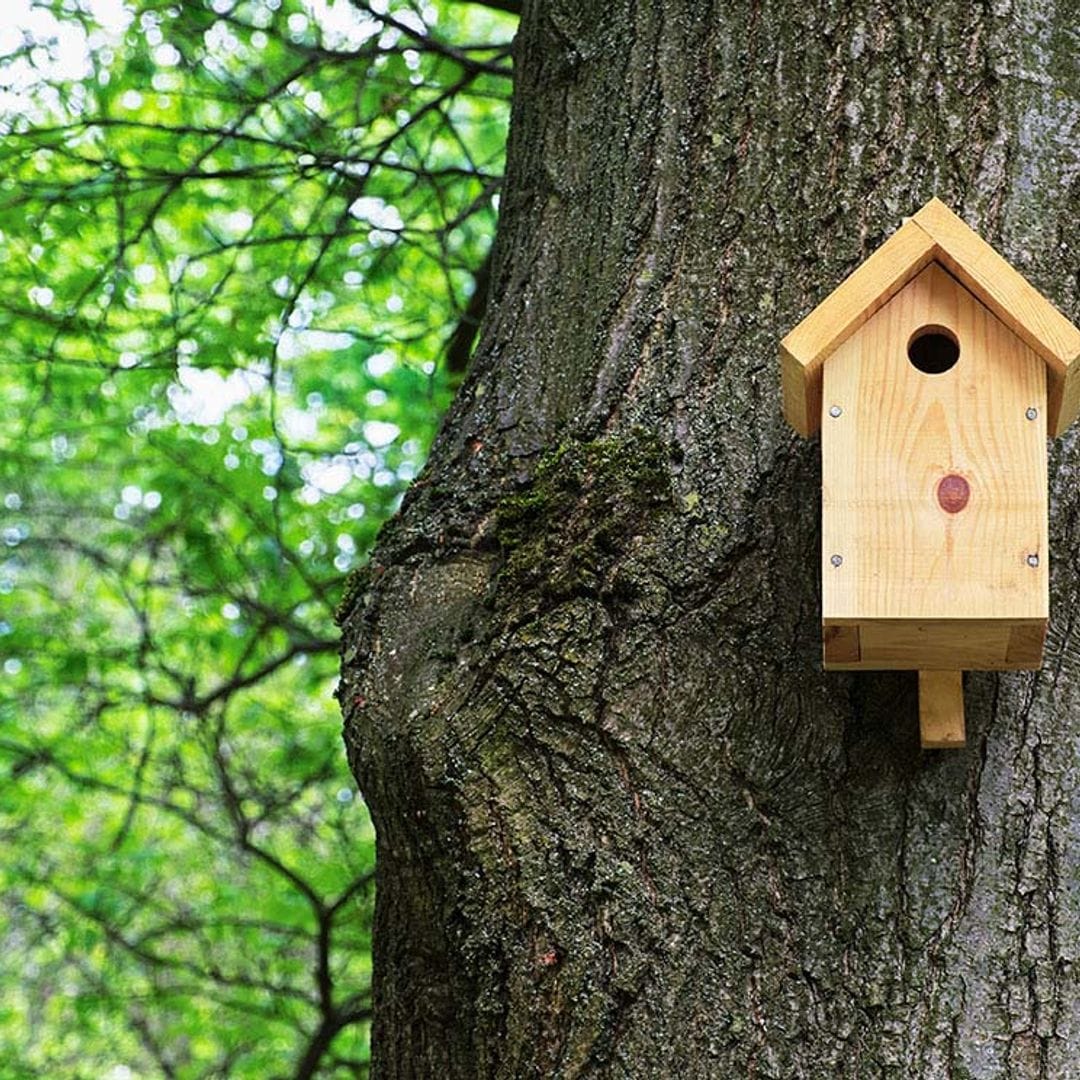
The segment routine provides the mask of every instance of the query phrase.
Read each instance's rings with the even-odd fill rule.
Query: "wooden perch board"
[[[919,671],[919,708],[921,745],[925,749],[955,749],[964,747],[966,738],[962,680],[962,671]]]

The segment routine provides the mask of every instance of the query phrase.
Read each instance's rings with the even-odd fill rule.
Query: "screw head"
[[[1037,568],[1039,565],[1039,555],[1032,553],[1027,556],[1026,560],[1028,567]]]
[[[843,557],[839,554],[833,554],[830,559],[832,566],[837,568],[841,566],[843,562]]]
[[[1032,421],[1036,419],[1038,415],[1038,410],[1034,407],[1029,407],[1026,411],[1025,415],[1028,420]]]
[[[833,418],[837,418],[842,415],[842,408],[838,405],[835,404],[829,407],[829,415]]]

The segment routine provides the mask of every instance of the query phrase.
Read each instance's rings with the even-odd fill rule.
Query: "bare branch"
[[[471,3],[508,13],[520,16],[522,12],[522,0],[461,0],[461,2]]]
[[[490,288],[491,266],[491,255],[490,253],[474,277],[474,288],[466,307],[446,346],[445,359],[447,369],[454,374],[461,374],[466,370],[472,351],[488,302]]]

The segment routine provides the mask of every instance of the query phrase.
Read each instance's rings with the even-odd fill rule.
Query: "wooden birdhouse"
[[[964,745],[961,671],[1039,668],[1048,618],[1047,433],[1062,434],[1080,410],[1080,331],[939,200],[933,199],[897,231],[781,341],[784,411],[792,427],[808,437],[821,428],[823,652],[826,669],[918,669],[922,744],[928,748]]]

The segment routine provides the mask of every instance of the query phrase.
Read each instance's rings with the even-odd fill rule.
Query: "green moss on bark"
[[[339,627],[343,627],[356,604],[363,596],[370,585],[372,576],[370,564],[366,564],[353,570],[347,577],[341,598],[335,610],[335,622]]]
[[[544,459],[525,490],[505,498],[496,509],[495,534],[505,559],[499,579],[500,588],[518,592],[535,590],[555,598],[599,589],[607,570],[656,516],[674,509],[664,446],[656,436],[639,428],[625,437],[564,444]]]

